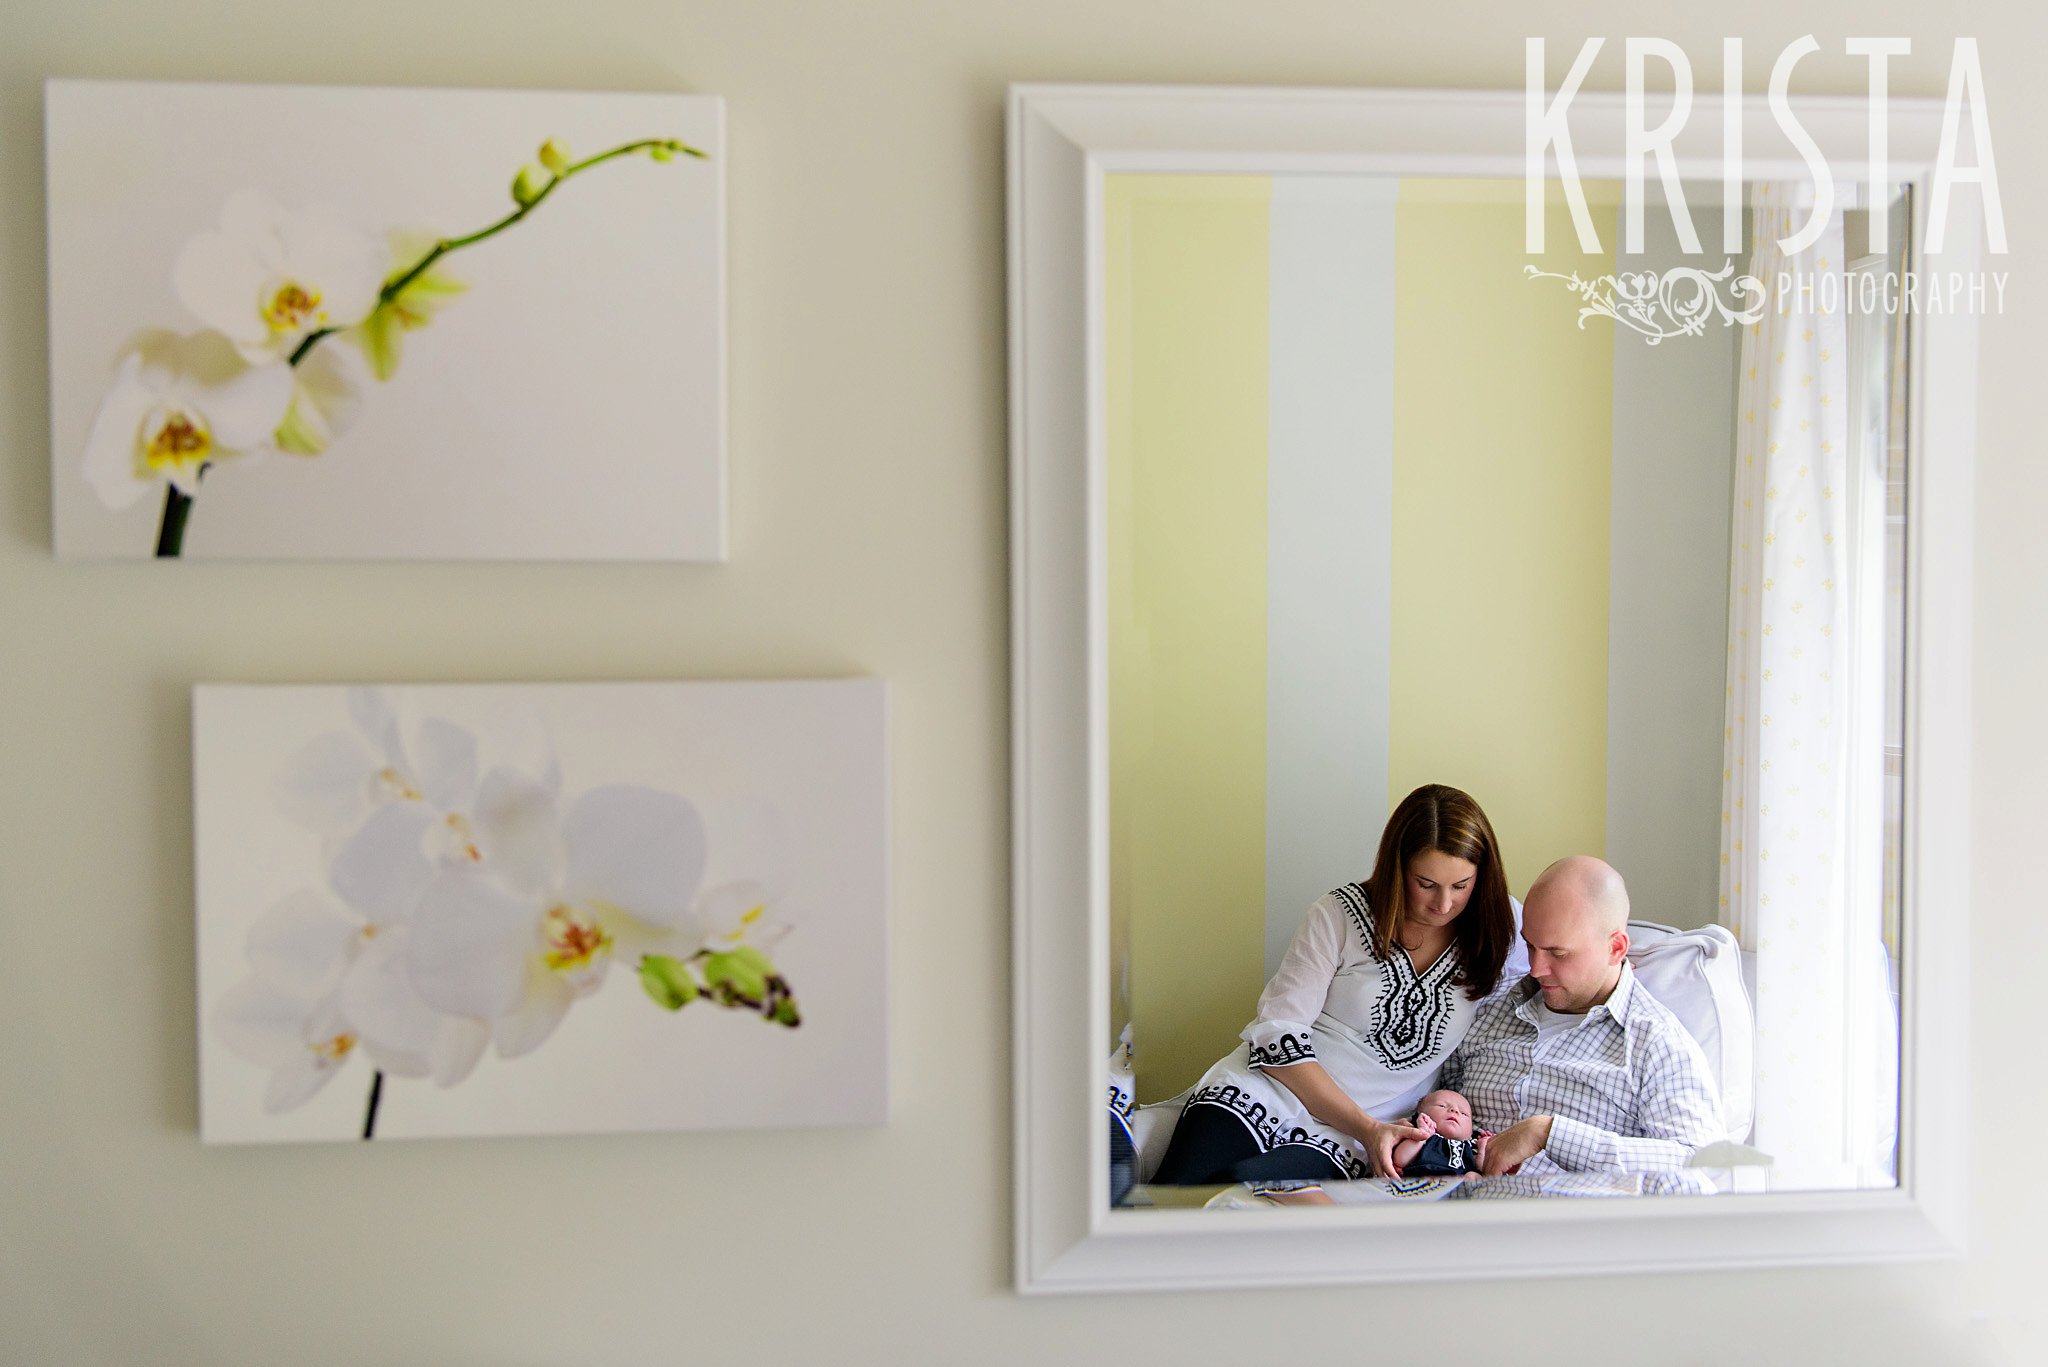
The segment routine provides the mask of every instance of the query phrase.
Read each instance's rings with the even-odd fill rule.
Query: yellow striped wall
[[[1577,330],[1559,282],[1525,280],[1523,183],[1404,180],[1396,211],[1396,365],[1390,803],[1424,782],[1450,783],[1477,797],[1497,828],[1511,887],[1518,895],[1548,861],[1570,853],[1603,853],[1605,833],[1613,326],[1607,319]],[[1612,258],[1580,255],[1566,207],[1551,204],[1542,270],[1598,275],[1612,270]]]
[[[1114,176],[1106,194],[1110,759],[1112,934],[1129,939],[1131,1015],[1139,1024],[1140,1090],[1149,1101],[1191,1082],[1235,1034],[1262,986],[1264,913],[1267,259],[1269,182],[1264,178]],[[1185,1079],[1161,1093],[1163,1078]]]

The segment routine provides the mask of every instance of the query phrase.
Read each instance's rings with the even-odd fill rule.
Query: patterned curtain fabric
[[[1853,1151],[1844,1081],[1848,1068],[1847,822],[1854,616],[1849,601],[1848,475],[1850,410],[1845,316],[1798,287],[1844,270],[1842,220],[1838,211],[1812,246],[1789,256],[1779,247],[1808,217],[1796,185],[1772,184],[1756,188],[1752,273],[1767,287],[1766,313],[1743,338],[1738,404],[1724,741],[1721,919],[1757,957],[1757,1119],[1754,1143],[1783,1163],[1843,1163]]]

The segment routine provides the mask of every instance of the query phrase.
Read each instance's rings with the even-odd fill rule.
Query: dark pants
[[[1301,1180],[1322,1181],[1345,1178],[1345,1172],[1329,1155],[1308,1144],[1282,1144],[1263,1152],[1253,1134],[1235,1114],[1220,1106],[1197,1103],[1184,1108],[1153,1183],[1164,1185],[1209,1185],[1259,1181]]]

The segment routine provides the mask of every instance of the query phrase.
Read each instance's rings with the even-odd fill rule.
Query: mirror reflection
[[[1902,319],[1853,305],[1909,259],[1907,199],[1837,210],[1810,247],[1782,248],[1807,216],[1796,185],[1747,186],[1739,252],[1686,253],[1684,226],[1654,195],[1639,250],[1624,249],[1619,185],[1586,184],[1603,248],[1584,253],[1554,186],[1543,254],[1526,252],[1521,180],[1131,174],[1105,178],[1103,274],[1111,1020],[1110,1185],[1119,1204],[1228,1206],[1487,1197],[1742,1192],[1892,1185],[1897,1131],[1897,1026],[1906,357]],[[1720,187],[1688,184],[1688,207],[1710,252],[1721,244]]]

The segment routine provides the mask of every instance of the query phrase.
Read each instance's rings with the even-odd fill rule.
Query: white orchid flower
[[[746,945],[762,949],[770,948],[789,933],[789,924],[765,920],[766,914],[777,895],[765,884],[752,878],[719,885],[705,892],[696,905],[695,920],[706,929],[703,938],[687,948],[723,952]]]
[[[405,745],[399,720],[380,689],[351,688],[347,698],[353,729],[330,731],[314,738],[289,759],[273,784],[273,800],[287,818],[324,836],[337,837],[355,829],[375,810],[389,803],[412,802],[442,815],[444,838],[474,863],[467,812],[477,795],[477,740],[468,730],[438,718],[428,718],[413,729],[413,745]]]
[[[231,1050],[272,1071],[264,1102],[266,1112],[276,1113],[297,1108],[318,1092],[358,1053],[362,1037],[341,1018],[336,1000],[342,978],[355,951],[358,927],[336,910],[324,895],[307,889],[278,902],[252,929],[246,946],[252,974],[225,993],[213,1014],[216,1031]]]
[[[224,334],[251,361],[289,358],[311,333],[357,325],[373,311],[383,282],[385,259],[381,244],[323,207],[290,212],[261,191],[243,190],[227,199],[218,228],[199,233],[186,244],[173,268],[173,284],[180,299],[197,318]]]
[[[349,689],[348,708],[354,727],[316,736],[291,756],[272,784],[272,798],[286,819],[325,837],[331,850],[391,806],[419,815],[403,824],[431,865],[489,866],[517,882],[535,877],[522,861],[531,861],[532,845],[521,826],[533,795],[550,804],[561,787],[561,769],[542,731],[540,779],[509,767],[497,767],[477,780],[477,737],[442,717],[428,717],[412,728],[402,728],[382,689]]]
[[[441,1086],[452,1086],[471,1072],[490,1037],[485,1021],[438,1013],[418,995],[406,974],[406,941],[423,894],[440,868],[433,832],[442,816],[419,802],[380,807],[339,850],[330,867],[329,882],[344,909],[343,924],[354,931],[350,957],[339,984],[336,1000],[343,1019],[359,1033],[379,1067],[402,1076],[431,1076]],[[320,932],[337,933],[330,922],[300,930],[309,939]]]
[[[309,352],[292,371],[294,386],[291,402],[274,435],[274,446],[288,454],[317,456],[352,426],[360,412],[369,375],[366,363],[355,349],[323,345]]]
[[[308,889],[281,900],[253,928],[247,945],[252,974],[223,995],[214,1015],[216,1030],[231,1050],[272,1071],[263,1106],[273,1114],[297,1108],[318,1093],[358,1052],[369,1056],[377,1069],[402,1076],[432,1076],[439,1085],[452,1086],[470,1073],[489,1038],[484,1022],[443,1016],[426,1007],[403,979],[403,922],[372,919],[359,907],[345,907]]]
[[[99,407],[88,434],[82,471],[106,506],[125,509],[168,482],[189,497],[197,494],[201,473],[207,466],[254,453],[267,445],[292,400],[292,369],[280,363],[252,365],[217,331],[183,335],[159,330],[141,334],[119,362],[111,389]]]
[[[401,802],[380,807],[341,845],[328,870],[333,897],[310,891],[293,894],[271,909],[252,930],[247,951],[253,974],[224,997],[216,1018],[223,1037],[237,1052],[274,1070],[265,1106],[275,1113],[309,1100],[359,1048],[383,1071],[402,1076],[431,1076],[440,1086],[453,1086],[471,1073],[490,1037],[485,1021],[439,1013],[421,999],[406,974],[406,936],[421,896],[438,871],[429,834],[439,815],[420,802]]]
[[[308,997],[295,994],[254,975],[225,993],[214,1016],[217,1033],[232,1051],[271,1071],[263,1102],[265,1112],[275,1114],[295,1109],[309,1100],[330,1082],[357,1052],[361,1038],[342,1020],[332,997]]]
[[[532,1051],[549,1037],[575,1001],[598,990],[615,962],[636,970],[642,956],[684,941],[700,942],[711,928],[699,922],[697,896],[706,865],[705,824],[692,802],[671,793],[626,784],[589,790],[558,820],[555,794],[540,784],[487,783],[489,798],[479,802],[478,824],[493,852],[492,873],[445,866],[423,896],[407,942],[411,981],[425,1001],[443,1013],[491,1019],[496,1049],[506,1059]]]

